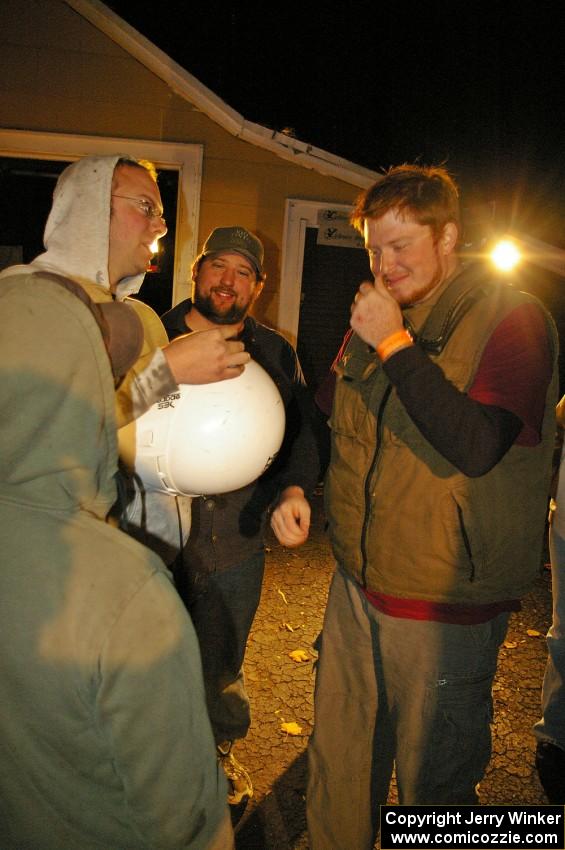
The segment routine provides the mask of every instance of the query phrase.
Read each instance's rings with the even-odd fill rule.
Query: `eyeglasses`
[[[115,197],[130,200],[134,202],[148,219],[159,218],[165,225],[165,219],[163,215],[163,211],[157,208],[152,206],[150,202],[146,200],[133,197],[113,194],[111,197]]]

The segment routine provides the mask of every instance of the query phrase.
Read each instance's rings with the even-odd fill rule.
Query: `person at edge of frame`
[[[3,330],[0,340],[1,439],[6,449],[0,458],[0,608],[0,692],[3,710],[0,716],[0,832],[4,850],[78,848],[85,850],[161,847],[196,850],[233,850],[233,832],[228,810],[226,781],[218,767],[205,700],[199,649],[193,627],[161,559],[106,521],[117,492],[116,397],[143,353],[144,328],[134,309],[109,297],[93,300],[81,281],[96,267],[111,287],[117,259],[123,273],[141,268],[149,252],[142,244],[150,218],[143,206],[162,214],[152,183],[145,184],[145,171],[127,167],[142,179],[128,204],[110,216],[115,159],[80,161],[60,181],[46,233],[49,260],[7,269],[0,278]],[[81,230],[80,207],[86,216]]]
[[[564,440],[565,418],[565,397],[562,397],[556,408],[557,426],[556,453],[557,457],[555,477],[549,515],[549,544],[552,596],[552,622],[547,634],[548,657],[543,681],[541,703],[542,712],[540,720],[534,726],[534,735],[537,740],[535,762],[540,781],[550,804],[565,805],[565,635],[563,631],[565,595],[564,571],[565,567],[565,474],[563,470],[565,459]]]

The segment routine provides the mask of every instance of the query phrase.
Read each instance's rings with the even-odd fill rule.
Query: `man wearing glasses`
[[[200,656],[193,627],[160,559],[105,521],[116,494],[116,426],[136,417],[180,382],[202,383],[239,375],[249,358],[241,343],[228,341],[220,328],[169,342],[157,314],[140,302],[116,303],[139,290],[151,253],[150,244],[166,232],[160,194],[152,172],[134,160],[114,156],[85,158],[68,167],[59,177],[44,235],[46,251],[26,266],[13,266],[0,274],[0,290],[6,325],[2,338],[4,452],[0,480],[0,537],[2,541],[2,602],[16,620],[4,617],[2,668],[13,672],[0,681],[2,755],[0,759],[0,833],[10,847],[181,847],[197,850],[233,850],[233,833],[228,811],[226,781],[218,765],[205,702]],[[126,367],[110,372],[107,354],[113,354]]]
[[[143,338],[140,356],[116,388],[117,424],[119,429],[137,418],[159,399],[176,390],[179,384],[200,384],[238,377],[250,358],[241,342],[228,340],[229,331],[220,328],[197,334],[187,335],[171,343],[157,314],[141,301],[127,298],[140,290],[152,253],[151,244],[167,232],[155,168],[152,164],[125,156],[86,156],[61,172],[54,191],[53,202],[44,233],[45,252],[37,257],[28,266],[8,268],[3,274],[12,274],[23,271],[56,273],[81,285],[93,301],[98,303],[127,302],[143,325]],[[186,538],[190,524],[190,500],[155,496],[150,511],[151,527],[143,531],[152,534],[154,529],[175,528],[175,545],[179,538],[179,515],[182,533]],[[127,518],[132,527],[141,524],[133,512]]]

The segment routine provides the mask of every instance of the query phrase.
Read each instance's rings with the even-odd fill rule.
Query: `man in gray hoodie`
[[[157,185],[137,165],[121,164],[114,158],[88,158],[66,170],[59,181],[45,236],[47,251],[27,266],[8,269],[0,277],[0,307],[4,325],[0,341],[0,439],[5,450],[0,454],[0,668],[0,833],[5,850],[77,848],[84,850],[139,850],[149,847],[190,850],[232,850],[233,836],[226,801],[226,782],[218,766],[205,702],[199,651],[192,624],[159,557],[105,521],[117,494],[116,384],[118,388],[118,415],[134,414],[168,383],[181,379],[176,350],[158,346],[159,322],[142,315],[143,331],[128,307],[121,305],[125,323],[116,322],[116,299],[141,280],[148,253],[147,238],[164,229]],[[217,370],[242,366],[242,349],[225,347],[220,335],[203,343],[224,351],[215,361]],[[114,330],[124,325],[138,341],[121,352],[121,367],[111,371],[107,354],[115,354]]]
[[[152,254],[151,244],[167,232],[155,170],[149,163],[140,162],[127,156],[114,155],[84,157],[66,168],[58,178],[44,235],[45,251],[26,266],[13,266],[3,272],[2,277],[23,271],[34,272],[46,271],[62,275],[80,284],[95,302],[122,301],[139,291]],[[139,315],[144,327],[144,341],[140,357],[125,377],[117,391],[119,428],[146,410],[163,395],[177,388],[179,383],[205,383],[238,376],[250,358],[240,342],[228,341],[221,329],[186,336],[170,345],[158,316],[148,306],[130,299],[129,304]]]
[[[242,343],[227,339],[230,332],[220,328],[186,335],[171,343],[157,314],[141,301],[129,297],[139,292],[152,252],[150,245],[167,231],[155,170],[152,164],[116,154],[111,156],[89,156],[75,162],[62,171],[55,188],[52,207],[45,227],[44,240],[46,250],[26,266],[12,266],[1,273],[0,277],[17,273],[44,272],[58,274],[79,284],[95,303],[127,302],[143,324],[143,339],[140,355],[121,381],[116,391],[117,421],[118,429],[132,422],[160,398],[176,390],[179,384],[200,384],[238,377],[250,358]],[[190,528],[190,499],[151,493],[150,510],[146,511],[149,524],[137,537],[143,542],[157,529],[157,536],[171,528],[175,546],[182,536],[186,541]],[[139,503],[129,509],[127,521],[132,530],[141,524]],[[164,541],[159,553],[162,557],[169,544]]]

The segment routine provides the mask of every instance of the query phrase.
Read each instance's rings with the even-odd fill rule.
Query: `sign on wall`
[[[317,245],[335,245],[341,247],[347,247],[360,249],[364,249],[364,241],[361,235],[349,222],[349,213],[343,210],[331,209],[320,209],[318,212],[318,226]]]

